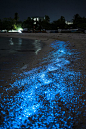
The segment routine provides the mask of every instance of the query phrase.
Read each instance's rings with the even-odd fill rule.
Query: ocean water
[[[28,64],[35,58],[39,51],[43,48],[44,44],[39,40],[32,40],[26,39],[16,38],[0,37],[0,84],[2,84],[6,85],[8,79],[10,79],[11,74],[16,70],[18,71],[22,66],[23,68],[21,69],[23,69],[28,66],[27,65],[26,63],[28,63]]]
[[[39,42],[41,41],[39,40],[31,40],[27,39],[15,38],[9,38],[3,37],[5,38],[1,37],[0,38],[0,57],[3,56],[5,56],[12,53],[23,52],[35,52],[37,54],[38,51],[42,49],[41,48],[43,47],[43,44]]]
[[[10,81],[10,87],[5,87],[4,86],[3,91],[0,95],[1,99],[1,103],[0,116],[1,116],[0,127],[2,129],[33,129],[80,129],[78,128],[82,129],[86,128],[86,123],[85,125],[86,117],[86,98],[85,100],[86,94],[86,88],[83,82],[86,76],[81,73],[84,71],[76,71],[74,68],[73,70],[74,64],[72,63],[73,59],[77,61],[80,53],[69,49],[69,42],[60,41],[56,41],[50,44],[53,49],[53,51],[49,52],[42,60],[39,67],[32,68],[31,70],[21,72],[12,84]],[[2,84],[1,87],[3,87]]]

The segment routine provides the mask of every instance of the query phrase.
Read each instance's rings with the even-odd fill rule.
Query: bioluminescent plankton
[[[2,100],[1,105],[1,116],[2,118],[0,128],[3,129],[8,129],[6,128],[13,129],[18,129],[16,128],[23,129],[27,128],[30,129],[61,129],[65,128],[72,129],[75,117],[76,115],[76,117],[82,112],[78,111],[79,108],[83,108],[85,105],[85,99],[81,105],[78,105],[79,101],[83,101],[80,98],[81,94],[82,94],[80,90],[79,89],[84,86],[80,83],[81,76],[81,72],[79,71],[77,72],[70,68],[71,64],[70,60],[74,54],[70,49],[66,47],[68,43],[67,43],[63,41],[56,41],[51,44],[51,45],[54,49],[50,52],[48,54],[42,61],[40,65],[40,67],[33,68],[33,69],[29,71],[23,71],[22,75],[21,73],[19,79],[17,78],[13,84],[9,84],[12,86],[9,88],[4,90],[8,93],[14,90],[15,94],[13,95],[6,94]],[[18,89],[18,93],[16,93],[16,88]],[[83,94],[85,94],[86,93],[84,90]]]

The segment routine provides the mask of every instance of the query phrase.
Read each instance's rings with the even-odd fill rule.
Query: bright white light
[[[19,33],[22,33],[22,30],[24,29],[20,28],[18,30]]]
[[[36,18],[34,18],[34,21],[36,21]]]
[[[36,22],[33,23],[36,24]]]
[[[39,21],[39,18],[37,18],[37,21]]]
[[[10,30],[7,32],[17,32],[17,30]]]

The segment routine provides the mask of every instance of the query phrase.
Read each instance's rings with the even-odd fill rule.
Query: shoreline
[[[39,53],[35,56],[38,58],[41,58],[45,55],[50,51],[53,49],[50,47],[50,44],[56,40],[59,41],[63,41],[68,42],[70,43],[69,47],[70,49],[74,49],[80,52],[81,52],[81,53],[83,57],[84,62],[86,62],[85,56],[86,54],[85,47],[86,49],[86,34],[78,33],[0,33],[0,37],[4,37],[17,38],[29,39],[34,40],[41,40],[39,41],[45,44],[42,50],[38,52]]]
[[[5,79],[7,79],[7,83],[4,82],[5,84],[1,86],[5,87],[1,89],[0,92],[2,92],[2,101],[4,97],[4,96],[8,95],[11,96],[13,92],[13,96],[19,92],[21,93],[21,91],[25,90],[25,84],[27,88],[29,84],[29,81],[32,82],[31,85],[32,86],[33,84],[33,90],[35,85],[39,83],[45,79],[45,83],[48,76],[45,77],[47,78],[42,78],[42,80],[36,80],[36,83],[33,77],[35,77],[35,79],[39,79],[41,74],[41,70],[37,69],[40,65],[44,70],[45,68],[41,66],[44,66],[46,63],[46,69],[49,64],[47,66],[46,60],[43,64],[40,62],[44,61],[42,59],[45,57],[47,61],[47,57],[50,56],[49,60],[49,62],[51,57],[52,59],[52,54],[50,55],[48,54],[54,50],[50,45],[52,43],[56,40],[58,41],[62,41],[67,42],[63,44],[66,45],[64,44],[68,45],[66,47],[68,51],[74,52],[75,55],[71,56],[69,54],[69,58],[68,59],[70,62],[69,66],[66,65],[66,69],[64,68],[63,67],[62,72],[58,66],[56,67],[58,67],[57,71],[52,71],[54,64],[60,64],[60,61],[58,63],[58,59],[52,66],[53,61],[50,65],[51,71],[47,73],[46,71],[47,76],[49,73],[50,75],[50,79],[51,77],[52,74],[54,76],[56,72],[56,74],[55,78],[53,78],[50,80],[48,79],[50,82],[53,79],[53,83],[55,81],[54,79],[60,76],[59,70],[60,70],[62,77],[57,80],[57,78],[56,80],[56,83],[60,84],[64,84],[59,87],[61,88],[56,87],[55,92],[55,93],[53,93],[54,87],[53,90],[50,90],[51,95],[56,93],[56,89],[57,89],[57,91],[61,90],[61,89],[63,85],[64,91],[64,97],[62,96],[64,98],[67,94],[65,93],[67,86],[69,87],[69,91],[67,88],[70,97],[71,96],[72,96],[72,87],[74,87],[74,98],[76,94],[80,96],[75,99],[74,103],[69,100],[70,104],[68,102],[68,104],[71,108],[70,109],[74,109],[74,111],[76,110],[78,112],[80,111],[82,113],[77,115],[76,112],[75,112],[74,113],[65,107],[67,106],[64,102],[65,106],[63,105],[63,101],[60,102],[60,97],[59,100],[60,104],[58,107],[60,106],[65,112],[65,115],[69,116],[69,112],[71,114],[71,118],[73,114],[73,118],[77,118],[73,120],[73,127],[77,127],[78,128],[86,125],[85,122],[86,121],[85,118],[84,113],[85,115],[85,107],[82,103],[86,104],[86,101],[84,102],[86,96],[85,91],[86,79],[85,81],[86,73],[86,57],[85,59],[86,53],[85,49],[86,47],[86,34],[65,34],[61,33],[53,34],[46,34],[48,33],[42,34],[38,34],[34,33],[32,34],[0,34],[1,37],[8,37],[23,38],[28,39],[39,40],[44,43],[45,43],[44,47],[39,51],[37,55],[33,53],[31,53],[31,55],[27,52],[23,53],[19,53],[18,57],[17,58],[17,53],[15,57],[14,54],[12,58],[17,62],[19,62],[19,68],[11,71],[9,71],[9,75],[6,70],[5,72],[6,76]],[[68,67],[70,68],[69,74],[67,76],[65,72]],[[70,81],[72,82],[68,84],[70,85],[66,85],[68,82],[68,80],[65,81],[67,82],[64,82],[64,79],[66,79],[70,78],[69,79],[69,83]],[[46,84],[46,90],[52,87],[50,86],[52,85],[47,85],[48,81]],[[30,80],[26,80],[25,75],[25,74],[22,73],[25,72],[27,77],[29,78],[30,76]],[[80,72],[81,73],[79,77],[77,79],[77,74],[75,74]],[[77,100],[76,107],[77,108],[73,107],[75,103],[76,99]],[[61,61],[62,63],[63,61],[62,65],[65,66],[65,64],[64,60]],[[33,72],[33,74],[29,74],[30,70],[34,71]],[[64,58],[64,53],[63,56],[61,57],[59,57],[59,59],[63,59]],[[13,86],[11,90],[10,88],[13,83],[16,82]],[[59,49],[64,51],[64,46]],[[59,97],[59,93],[57,92],[56,96]],[[75,90],[78,86],[79,83],[79,89]],[[55,59],[57,58],[59,54],[57,54]],[[66,60],[67,56],[65,53],[65,58]],[[11,64],[13,65],[8,65],[11,67],[15,64]],[[18,81],[18,80],[22,80],[21,81],[21,84]],[[18,88],[14,86],[16,86],[16,83],[17,83]],[[24,86],[22,85],[22,82],[24,82]],[[40,93],[42,89],[39,88],[37,89],[40,89]],[[27,93],[28,89],[27,89],[25,93]],[[28,94],[24,96],[26,97],[29,93],[28,91]],[[76,54],[79,52],[81,54]],[[74,71],[74,73],[70,73],[73,71]],[[59,83],[59,81],[60,79],[61,83]],[[43,88],[43,83],[41,87]],[[70,123],[72,120],[72,118],[71,120],[70,118]],[[14,75],[11,73],[14,72]],[[60,47],[61,42],[59,44]],[[11,59],[10,55],[9,58],[10,59]],[[43,73],[44,75],[44,71],[42,71]],[[72,103],[72,107],[71,106],[71,102]],[[78,124],[76,123],[78,120]],[[42,95],[41,94],[39,94],[40,96]],[[40,98],[40,99],[41,100],[43,98]],[[25,103],[27,104],[26,100]],[[58,51],[57,48],[56,51]],[[20,57],[21,55],[21,58],[18,58]],[[64,77],[68,76],[67,77],[67,78]],[[74,100],[72,99],[71,99],[72,101]],[[78,105],[79,107],[79,108],[77,107]],[[46,76],[41,76],[44,77]],[[73,78],[74,80],[71,79]],[[81,124],[82,121],[82,126]],[[30,55],[30,59],[29,57]],[[21,63],[20,61],[21,59]],[[79,116],[79,120],[78,118]]]
[[[86,71],[86,57],[85,59],[86,53],[86,49],[85,51],[86,45],[86,34],[78,33],[0,33],[0,37],[4,37],[17,38],[29,39],[34,40],[40,40],[40,42],[44,43],[44,44],[43,48],[40,51],[39,50],[37,55],[33,53],[31,58],[27,53],[29,52],[25,52],[24,57],[23,55],[21,63],[19,63],[20,68],[18,71],[18,69],[16,70],[16,69],[12,72],[16,71],[17,73],[23,72],[24,69],[22,68],[26,67],[26,64],[28,64],[29,61],[29,63],[29,67],[27,67],[26,70],[31,70],[33,68],[34,68],[40,64],[44,56],[45,58],[46,56],[49,52],[53,50],[53,48],[49,45],[56,40],[59,41],[63,41],[68,42],[70,43],[68,47],[70,50],[74,50],[81,53],[80,56],[81,56],[80,59],[78,59],[74,68],[74,69],[79,69],[83,71],[83,75]],[[27,62],[28,57],[29,56],[30,58]],[[9,78],[8,77],[8,76],[7,77],[9,79],[6,80],[10,80],[10,75]],[[15,57],[15,60],[18,60],[18,58],[16,59]],[[3,57],[4,59],[6,58],[4,57]],[[22,54],[21,52],[20,54]],[[22,70],[20,70],[21,68]],[[9,84],[8,82],[7,84]],[[77,68],[76,67],[77,65]]]
[[[85,44],[86,40],[86,34],[80,33],[0,33],[0,37],[10,37],[14,38],[12,37],[17,38],[31,39],[34,40],[41,40],[41,41],[46,43],[49,44],[51,42],[55,41],[55,40],[68,41],[73,45],[76,43],[75,49],[76,48],[80,49],[78,48],[81,47],[83,44],[83,47],[86,47],[86,42]]]
[[[83,62],[86,63],[86,57],[85,59],[86,52],[85,47],[86,49],[86,34],[78,33],[0,33],[0,37],[4,37],[17,38],[29,39],[34,40],[41,40],[39,41],[45,44],[42,50],[38,52],[38,55],[37,53],[36,58],[40,59],[45,55],[49,53],[49,51],[52,51],[52,47],[51,49],[50,44],[56,40],[59,41],[63,41],[68,42],[70,43],[69,48],[72,50],[73,49],[79,52],[81,52],[81,54],[83,58],[80,63],[82,64]],[[86,70],[86,66],[84,66],[85,68]]]
[[[85,59],[86,52],[85,47],[86,49],[86,34],[80,33],[0,33],[0,37],[4,37],[17,38],[29,39],[34,40],[41,40],[39,41],[45,44],[42,50],[38,52],[37,58],[41,58],[50,51],[53,49],[50,47],[50,44],[56,40],[59,41],[63,41],[68,42],[70,43],[69,47],[70,49],[74,49],[81,53],[83,57],[83,61],[86,62],[86,57]],[[83,63],[82,61],[81,63]]]

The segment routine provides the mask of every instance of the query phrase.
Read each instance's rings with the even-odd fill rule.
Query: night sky
[[[86,17],[86,0],[0,0],[0,19],[11,17],[13,18],[15,13],[17,12],[19,14],[19,18],[21,18],[18,20],[22,20],[22,21],[27,19],[27,17],[39,16],[43,16],[48,15],[50,18],[51,23],[52,21],[57,20],[61,17],[59,16],[64,16],[66,21],[67,19],[68,21],[72,20],[74,15],[78,13],[79,15],[83,17],[83,16]]]

